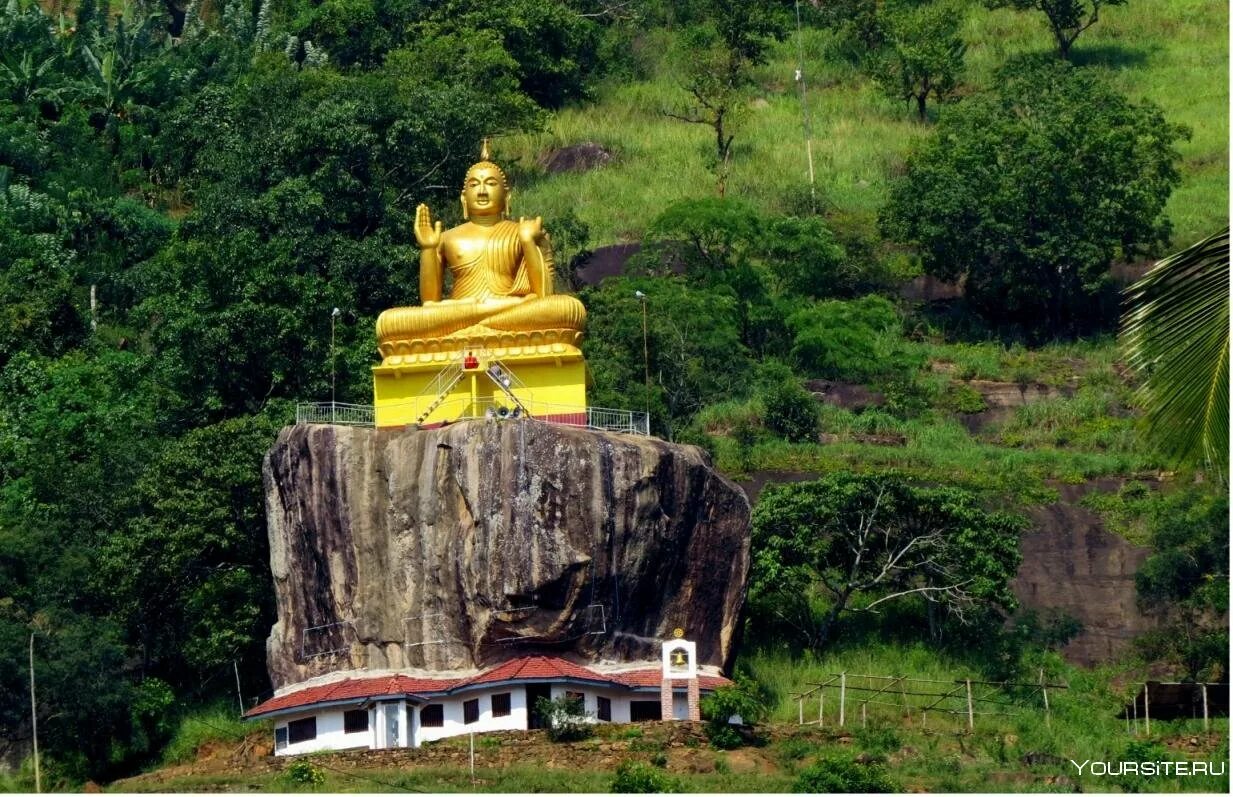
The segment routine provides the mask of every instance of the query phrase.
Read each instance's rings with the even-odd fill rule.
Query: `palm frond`
[[[1223,480],[1228,470],[1229,407],[1229,227],[1225,230],[1163,260],[1125,292],[1125,311],[1122,318],[1121,341],[1127,362],[1143,379],[1137,396],[1145,414],[1145,430],[1149,439],[1172,461],[1205,466]]]

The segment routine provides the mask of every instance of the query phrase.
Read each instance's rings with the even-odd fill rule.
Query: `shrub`
[[[947,389],[943,397],[943,407],[957,413],[971,414],[983,412],[987,407],[983,394],[969,385],[952,383]]]
[[[584,710],[582,702],[574,698],[564,696],[554,699],[540,698],[536,704],[536,711],[543,718],[549,739],[555,742],[571,742],[588,738],[594,734],[594,727]]]
[[[323,771],[311,762],[306,760],[298,760],[289,764],[284,771],[283,776],[288,783],[299,785],[318,786],[325,783],[325,775]]]
[[[820,416],[817,400],[795,379],[780,381],[769,386],[762,391],[761,398],[765,407],[764,422],[768,429],[791,442],[807,442],[815,439],[818,431]]]
[[[918,357],[914,357],[903,344],[901,332],[902,321],[893,304],[882,296],[870,295],[854,301],[822,301],[800,310],[787,319],[793,335],[792,356],[802,368],[811,375],[832,379],[861,382],[881,376],[905,375],[919,366]]]
[[[856,739],[861,748],[868,752],[877,754],[890,752],[899,748],[901,743],[899,736],[893,728],[863,728],[855,732]]]
[[[896,791],[896,787],[880,765],[869,765],[859,764],[846,758],[833,757],[820,760],[801,772],[794,786],[794,791],[800,793],[883,793]]]
[[[677,780],[655,766],[638,762],[625,762],[619,766],[611,786],[611,791],[615,793],[675,793],[680,791],[680,785]]]
[[[767,714],[765,702],[756,685],[746,678],[738,677],[734,685],[720,688],[703,699],[701,706],[702,715],[707,721],[705,731],[711,744],[718,749],[733,749],[744,744],[745,739],[728,721],[734,716],[739,716],[744,723],[753,724],[765,718]]]

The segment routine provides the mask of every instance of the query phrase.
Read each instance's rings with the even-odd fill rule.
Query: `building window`
[[[420,712],[420,723],[421,727],[443,727],[444,723],[443,708],[443,704],[431,704],[423,707]]]
[[[494,717],[504,717],[511,715],[511,697],[510,693],[501,693],[492,695],[492,713]]]
[[[369,731],[369,714],[367,710],[359,709],[361,710],[354,710],[346,711],[344,715],[344,733],[357,733]]]
[[[574,702],[576,701],[580,709],[585,709],[585,694],[581,692],[566,691],[565,696],[568,701]]]
[[[285,726],[276,728],[275,733],[275,745],[276,751],[285,749],[288,743],[287,738],[288,738],[287,729]]]
[[[472,724],[479,720],[479,699],[473,699],[464,702],[463,706],[464,720],[464,724]]]
[[[597,718],[602,721],[611,722],[611,699],[601,696],[597,696]]]
[[[661,706],[659,701],[642,701],[636,700],[630,702],[631,716],[631,722],[656,721],[661,720]]]
[[[316,725],[316,718],[313,716],[289,722],[287,726],[288,736],[288,742],[291,744],[314,740],[317,734]]]

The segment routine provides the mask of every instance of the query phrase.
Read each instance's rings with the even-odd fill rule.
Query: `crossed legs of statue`
[[[575,297],[563,295],[554,295],[541,298],[509,297],[495,297],[481,302],[448,300],[420,307],[393,308],[382,313],[378,318],[376,331],[379,341],[415,340],[444,337],[477,325],[500,331],[533,331],[547,329],[568,329],[581,330],[585,319],[585,309]]]

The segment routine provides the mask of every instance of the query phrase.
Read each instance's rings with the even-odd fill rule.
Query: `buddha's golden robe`
[[[560,331],[581,332],[585,322],[585,308],[576,298],[566,295],[552,295],[552,255],[546,239],[538,248],[543,264],[543,273],[538,281],[549,295],[537,296],[532,293],[532,281],[517,222],[502,220],[488,226],[470,224],[454,228],[445,234],[439,252],[454,279],[449,299],[416,307],[393,308],[382,313],[377,322],[377,334],[383,353],[397,344],[434,340],[444,343],[456,340],[459,345],[503,332]]]

